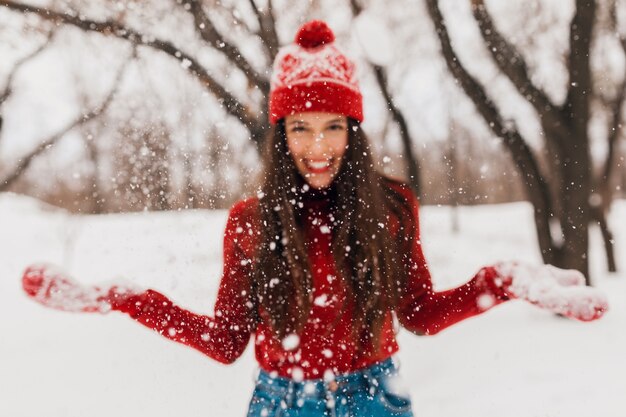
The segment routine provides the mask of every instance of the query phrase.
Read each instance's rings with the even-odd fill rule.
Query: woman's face
[[[286,116],[285,125],[288,148],[300,173],[311,187],[318,189],[326,188],[330,185],[340,169],[343,156],[348,145],[348,122],[346,117],[338,114],[318,112],[304,112]]]

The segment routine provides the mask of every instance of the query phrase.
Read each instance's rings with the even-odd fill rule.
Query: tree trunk
[[[379,87],[387,104],[388,109],[393,119],[397,124],[403,148],[403,152],[406,162],[408,173],[408,179],[409,185],[418,197],[421,197],[421,178],[419,166],[417,158],[413,149],[413,141],[410,134],[407,121],[402,112],[396,105],[390,93],[386,76],[384,69],[380,66],[376,65],[372,65]]]
[[[448,167],[448,185],[450,198],[451,212],[451,225],[452,233],[456,234],[460,231],[459,223],[458,208],[459,204],[458,191],[459,187],[458,174],[458,170],[457,134],[456,129],[452,129],[452,133],[449,137],[448,142],[447,163]]]
[[[601,205],[599,206],[592,206],[591,211],[592,218],[598,225],[600,229],[604,245],[607,261],[607,270],[612,273],[617,272],[616,258],[615,257],[613,235],[608,226],[605,208]]]
[[[86,146],[89,158],[93,165],[93,170],[91,184],[92,182],[91,198],[92,196],[92,213],[97,214],[105,213],[104,198],[100,185],[100,154],[93,137],[90,137],[88,133],[84,132],[84,142]]]
[[[564,179],[567,185],[561,190],[561,199],[563,206],[563,216],[560,220],[564,243],[558,257],[555,261],[555,266],[568,269],[576,269],[584,274],[589,284],[589,270],[588,266],[589,238],[590,207],[588,199],[591,193],[590,172],[590,156],[581,154],[587,150],[578,149],[578,156],[574,155],[571,160],[577,163],[565,163],[562,170]]]

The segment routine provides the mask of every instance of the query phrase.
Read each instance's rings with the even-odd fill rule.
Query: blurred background
[[[613,200],[625,197],[626,182],[624,124],[626,29],[626,0],[569,1],[557,0],[506,1],[402,0],[391,2],[371,0],[312,0],[295,2],[278,0],[66,1],[0,1],[0,191],[25,194],[77,213],[100,213],[230,207],[238,198],[255,192],[267,122],[266,102],[272,63],[279,46],[290,43],[300,24],[315,17],[326,20],[337,35],[339,46],[358,62],[359,76],[365,99],[365,131],[369,134],[380,171],[408,180],[424,204],[459,206],[527,200],[533,205],[538,243],[544,261],[587,271],[588,224],[599,225],[607,251],[607,269],[615,270],[611,224],[606,220]]]
[[[364,129],[370,139],[378,170],[409,182],[422,203],[422,234],[436,289],[462,284],[480,266],[511,258],[578,269],[609,296],[611,311],[594,324],[572,323],[521,303],[511,303],[431,339],[401,333],[401,357],[419,415],[428,416],[538,416],[624,416],[626,407],[622,393],[625,382],[626,314],[624,260],[626,253],[626,0],[18,0],[0,0],[0,307],[5,309],[0,324],[0,414],[13,416],[198,415],[243,416],[252,388],[253,357],[250,346],[239,363],[227,368],[147,331],[121,316],[95,318],[49,311],[27,301],[18,280],[26,265],[39,260],[58,264],[87,284],[121,276],[163,292],[197,312],[211,311],[222,267],[220,246],[227,210],[237,200],[257,193],[267,122],[267,101],[272,62],[280,46],[291,43],[300,24],[312,19],[324,19],[337,35],[337,44],[356,62],[365,106]]]

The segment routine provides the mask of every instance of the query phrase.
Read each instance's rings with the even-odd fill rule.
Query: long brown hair
[[[337,270],[354,305],[353,330],[359,344],[378,347],[385,313],[395,308],[407,274],[402,249],[410,245],[416,223],[406,220],[412,213],[410,206],[400,194],[387,185],[388,179],[375,169],[369,142],[357,121],[348,117],[348,144],[339,172],[334,180],[335,190],[332,203],[333,227],[332,252]],[[260,239],[257,249],[255,270],[252,281],[262,319],[268,320],[277,338],[302,330],[311,308],[313,289],[311,270],[303,237],[299,225],[298,202],[302,201],[301,178],[287,146],[284,120],[280,120],[267,137],[261,181],[262,196],[259,200]],[[400,224],[412,227],[401,227],[398,236],[391,236],[388,219],[393,214],[400,220]]]

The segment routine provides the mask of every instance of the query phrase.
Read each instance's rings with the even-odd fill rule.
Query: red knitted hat
[[[303,112],[325,112],[342,114],[360,121],[363,121],[362,97],[356,78],[354,63],[334,45],[335,35],[324,21],[314,20],[301,26],[295,38],[295,43],[281,48],[275,60],[271,82],[269,105],[269,122],[273,124],[288,115]]]

